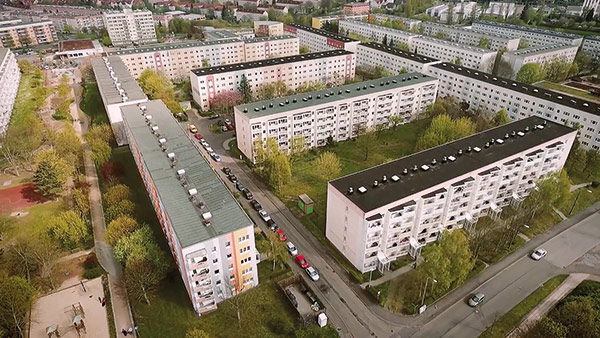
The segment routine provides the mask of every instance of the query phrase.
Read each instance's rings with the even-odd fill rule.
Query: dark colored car
[[[176,119],[180,122],[185,122],[189,120],[187,113],[183,112],[182,112],[175,115]]]
[[[247,188],[242,190],[242,193],[247,200],[252,200],[253,198],[253,196],[251,192],[250,192]]]
[[[231,175],[231,169],[227,167],[223,167],[222,171],[228,176]]]
[[[250,202],[250,203],[255,210],[257,211],[262,210],[262,207],[258,201],[254,200],[253,200],[251,201]]]
[[[240,191],[243,191],[245,188],[243,184],[241,182],[237,181],[236,184],[236,189]]]
[[[228,176],[229,180],[234,183],[238,182],[237,181],[237,177],[233,174],[232,174]]]
[[[269,219],[271,220],[267,221],[267,225],[269,226],[270,230],[274,231],[274,232],[278,230],[279,228],[278,226],[273,219]]]

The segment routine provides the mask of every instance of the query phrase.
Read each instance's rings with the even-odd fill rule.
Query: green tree
[[[264,84],[260,86],[258,96],[260,100],[270,100],[279,97],[284,96],[288,91],[287,85],[284,81],[280,80],[272,83]]]
[[[424,150],[433,147],[450,142],[454,140],[468,136],[476,132],[475,126],[471,120],[467,118],[452,119],[449,115],[444,114],[434,117],[426,131],[417,141],[416,147],[416,151]]]
[[[567,62],[565,58],[558,58],[553,60],[550,62],[545,64],[543,68],[545,73],[548,80],[554,82],[559,82],[565,80],[569,76],[571,69],[571,63]]]
[[[90,209],[89,202],[89,198],[87,192],[80,188],[76,188],[72,190],[72,204],[73,210],[79,214],[83,219],[87,220],[89,216]]]
[[[457,57],[453,63],[458,66],[461,66],[462,64],[462,57],[458,56],[460,57]]]
[[[386,46],[388,45],[388,39],[387,34],[385,34],[382,41],[382,44]]]
[[[596,178],[600,175],[600,153],[594,150],[590,150],[586,152],[586,157],[585,166],[582,171],[587,174],[585,179],[589,179],[593,177]]]
[[[581,148],[578,140],[575,140],[571,149],[569,155],[565,164],[565,168],[570,175],[576,175],[581,173],[586,164],[587,160],[587,154],[585,150]]]
[[[318,176],[327,181],[328,181],[338,176],[341,170],[341,164],[339,159],[335,153],[327,151],[320,154],[316,160],[315,158],[314,169]]]
[[[270,260],[274,263],[272,268],[274,272],[276,266],[279,265],[281,269],[285,268],[286,262],[289,258],[289,254],[286,246],[284,242],[280,240],[278,234],[274,232],[270,232],[266,235],[270,246],[268,255]]]
[[[89,143],[95,140],[101,140],[106,143],[110,144],[114,143],[114,136],[110,125],[106,124],[101,124],[99,125],[93,125],[84,136],[84,139]]]
[[[558,307],[550,316],[551,318],[565,326],[568,332],[567,337],[597,337],[599,329],[600,317],[599,311],[595,308],[594,303],[590,297],[582,297],[565,303]]]
[[[143,255],[145,250],[149,249],[154,245],[156,245],[154,241],[152,231],[148,225],[143,225],[128,236],[123,237],[118,241],[114,247],[115,255],[118,261],[125,265],[130,255]]]
[[[7,329],[9,336],[15,336],[24,337],[27,323],[27,314],[30,310],[35,298],[36,293],[34,287],[26,280],[20,277],[14,276],[9,277],[0,278],[0,322],[2,327]]]
[[[38,192],[45,196],[50,196],[59,194],[62,192],[68,178],[73,171],[73,167],[68,165],[64,160],[58,157],[55,150],[51,149],[49,150],[45,150],[38,155],[38,163],[33,178],[33,182]]]
[[[168,100],[174,100],[174,95],[173,84],[164,76],[158,73],[151,69],[146,69],[139,75],[138,82],[141,88],[148,97],[153,100],[157,99]]]
[[[301,45],[299,48],[299,53],[301,54],[305,54],[310,52],[309,48],[307,47],[309,46]]]
[[[194,328],[187,331],[186,334],[185,338],[210,338],[210,335],[201,329]]]
[[[140,228],[140,226],[135,219],[127,215],[123,215],[116,218],[109,223],[106,231],[104,236],[105,240],[109,245],[114,246],[123,238],[128,236],[138,229]]]
[[[503,125],[510,122],[510,119],[505,109],[500,109],[493,117],[491,123],[492,127],[499,126]]]
[[[582,50],[580,50],[577,54],[574,61],[578,66],[580,70],[584,70],[588,68],[589,67],[591,63],[591,59],[590,55],[586,52]]]
[[[115,205],[121,201],[130,199],[132,197],[132,193],[129,187],[123,184],[118,184],[111,187],[103,194],[103,201],[106,206],[110,206]]]
[[[88,144],[89,144],[92,151],[91,157],[93,161],[97,167],[101,167],[105,163],[109,162],[112,155],[112,149],[109,144],[100,139],[96,139],[94,140],[88,140]]]
[[[295,338],[334,338],[339,337],[339,334],[334,326],[328,325],[322,328],[314,324],[312,325],[295,330]]]
[[[377,138],[374,131],[368,131],[363,134],[358,136],[356,140],[356,146],[361,152],[364,156],[364,161],[367,161],[370,153],[374,150],[377,145]]]
[[[290,182],[292,177],[291,172],[291,167],[289,159],[284,153],[278,152],[276,155],[271,157],[267,162],[268,173],[269,181],[273,188],[277,191],[281,191],[282,187],[289,182]]]
[[[169,265],[165,254],[154,241],[142,244],[143,246],[134,247],[133,252],[127,257],[124,274],[128,293],[137,299],[146,303],[150,304],[149,294],[155,290],[162,279],[164,279],[169,269]]]
[[[110,46],[112,43],[112,42],[109,36],[103,36],[101,40],[102,44],[106,46]]]
[[[392,130],[394,130],[400,125],[404,123],[404,118],[400,116],[396,115],[392,115],[394,116],[390,116],[388,119],[389,124]]]
[[[535,214],[546,214],[552,212],[552,206],[560,208],[569,196],[570,186],[570,182],[567,174],[565,170],[560,170],[562,171],[554,173],[545,178],[541,179],[536,182],[536,189],[532,189],[530,193],[523,202],[522,206],[531,213],[529,219],[533,218]]]
[[[12,218],[7,215],[0,215],[0,242],[1,242],[7,238],[8,234],[13,227],[15,222],[13,218]]]
[[[29,168],[34,159],[35,151],[43,144],[43,127],[41,121],[37,118],[30,116],[25,119],[22,124],[13,123],[1,140],[2,147],[0,149],[4,158],[10,164],[16,176],[20,175],[19,168]],[[13,121],[18,111],[19,107],[16,106],[13,115]]]
[[[478,45],[480,48],[485,48],[485,49],[489,48],[490,42],[488,38],[486,37],[482,37],[479,42]]]
[[[527,24],[531,23],[531,21],[535,18],[536,12],[534,8],[529,7],[529,3],[526,3],[526,4],[522,11],[520,18],[522,20]]]
[[[252,92],[246,76],[243,74],[241,79],[240,82],[238,90],[241,94],[244,103],[248,103],[252,101]]]
[[[77,134],[72,126],[67,126],[67,127],[58,132],[52,134],[51,141],[58,156],[65,160],[70,166],[77,167],[81,163],[81,159],[83,151],[82,145],[80,140]]]
[[[74,211],[68,210],[50,218],[48,221],[48,232],[51,237],[59,240],[64,248],[71,249],[85,245],[91,238],[90,230],[84,219]]]
[[[397,42],[397,48],[404,51],[409,51],[410,49],[408,45],[409,44],[407,44],[403,42],[399,42],[398,44]]]
[[[529,47],[529,42],[525,39],[521,38],[519,42],[518,49],[524,49]]]
[[[135,209],[135,205],[132,201],[128,200],[122,200],[117,203],[112,205],[106,209],[105,216],[107,222],[111,222],[111,221],[116,219],[121,216],[133,216]]]
[[[293,163],[298,159],[305,153],[306,149],[306,138],[303,136],[295,136],[291,138],[289,143],[290,145],[289,149],[290,163]]]
[[[542,80],[546,77],[545,68],[546,67],[542,68],[539,64],[535,63],[528,63],[523,65],[517,73],[516,77],[516,81],[528,84],[534,83]]]
[[[540,319],[540,320],[533,328],[523,335],[524,338],[546,338],[550,337],[555,338],[566,338],[568,333],[568,329],[561,323],[556,321],[549,317],[545,316]]]

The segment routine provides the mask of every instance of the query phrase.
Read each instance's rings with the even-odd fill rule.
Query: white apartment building
[[[137,10],[123,9],[123,12],[103,12],[104,20],[106,28],[112,43],[115,46],[136,45],[157,42],[157,40],[152,12],[145,10]]]
[[[19,86],[21,75],[17,60],[14,54],[7,48],[0,48],[0,135],[4,134],[8,128]]]
[[[222,301],[258,285],[257,252],[255,247],[253,223],[202,154],[161,100],[155,100],[143,104],[121,107],[128,143],[170,249],[186,290],[196,312],[201,315],[216,309]]]
[[[459,101],[468,104],[470,109],[479,109],[496,112],[504,108],[512,120],[518,120],[533,116],[541,117],[551,121],[570,126],[580,125],[579,139],[583,148],[596,150],[600,149],[600,105],[596,103],[557,92],[499,77],[479,71],[446,63],[442,63],[429,67],[428,75],[438,78],[440,82],[438,94],[440,97],[453,96]]]
[[[340,49],[352,52],[356,52],[356,46],[358,45],[359,41],[323,30],[314,28],[307,26],[293,23],[284,25],[284,31],[287,33],[298,37],[299,39],[300,46],[307,46],[310,52],[316,52]]]
[[[491,35],[502,35],[506,36],[517,37],[528,42],[530,47],[542,46],[556,44],[569,44],[579,46],[582,42],[582,36],[573,34],[547,30],[532,27],[520,26],[510,24],[479,20],[472,23],[471,29],[475,31]]]
[[[433,58],[437,58],[443,61],[456,63],[460,59],[461,64],[467,67],[473,68],[485,71],[492,71],[497,53],[498,52],[487,49],[452,42],[440,39],[423,36],[412,38],[412,46],[411,51],[426,56]]]
[[[32,5],[29,9],[10,7],[6,6],[4,11],[0,12],[0,16],[7,17],[14,19],[20,19],[25,22],[51,21],[57,31],[64,31],[67,24],[76,30],[91,29],[97,29],[104,28],[103,14],[100,10],[82,7],[70,6],[60,6]]]
[[[417,258],[422,247],[437,240],[443,232],[462,228],[471,229],[481,217],[488,215],[495,217],[508,205],[518,205],[535,186],[537,180],[562,169],[578,132],[574,129],[536,117],[529,118],[514,122],[349,175],[329,182],[327,193],[326,238],[362,273],[378,269],[382,271],[388,269],[391,262],[408,254]]]
[[[600,37],[591,35],[593,36],[587,36],[584,40],[582,46],[582,51],[583,51],[589,55],[593,61],[597,61],[599,59],[600,55]]]
[[[583,5],[583,10],[587,11],[588,10],[594,10],[594,14],[597,15],[598,11],[598,7],[600,4],[600,0],[584,0]]]
[[[327,22],[332,23],[336,23],[341,20],[361,20],[366,19],[370,16],[367,14],[346,14],[344,15],[327,16],[317,17],[313,17],[311,24],[313,28],[317,29],[321,29],[323,25]]]
[[[472,12],[478,9],[477,2],[470,2],[463,1],[455,3],[451,2],[438,5],[428,8],[425,12],[429,17],[437,19],[442,22],[448,22],[450,16],[453,23],[464,19],[469,18],[472,14]]]
[[[11,48],[20,48],[25,46],[49,43],[58,40],[56,32],[52,21],[22,22],[20,20],[11,20],[0,23],[0,47]]]
[[[339,29],[344,31],[345,34],[357,34],[373,41],[381,43],[386,37],[388,44],[391,42],[395,45],[399,43],[405,43],[411,48],[413,39],[420,35],[411,32],[405,31],[368,23],[359,21],[341,20],[339,23]]]
[[[254,31],[256,36],[279,36],[284,34],[283,26],[283,22],[273,21],[254,21]]]
[[[279,36],[256,38],[244,40],[237,38],[222,40],[198,41],[192,41],[144,46],[107,53],[111,56],[118,56],[122,59],[134,78],[138,78],[145,69],[151,69],[163,74],[168,78],[176,80],[187,77],[192,69],[200,68],[204,65],[217,66],[284,56],[290,56],[299,54],[299,48],[298,37],[288,36]]]
[[[397,48],[385,46],[385,45],[373,42],[359,44],[356,55],[357,61],[357,67],[362,66],[382,67],[385,70],[394,74],[398,74],[402,72],[417,72],[426,74],[429,66],[439,63],[442,61],[414,53],[401,50]]]
[[[514,79],[523,65],[530,63],[535,63],[542,66],[557,59],[563,60],[569,63],[573,63],[579,47],[572,45],[546,45],[548,46],[536,47],[531,47],[514,51],[504,53],[501,58],[509,64],[510,64],[513,72],[512,78]]]
[[[517,50],[519,46],[520,38],[514,38],[498,35],[490,35],[478,32],[470,29],[466,29],[460,26],[455,26],[443,24],[435,22],[424,22],[422,25],[424,34],[430,36],[435,37],[440,33],[447,36],[452,41],[458,43],[474,46],[479,46],[484,38],[488,41],[488,45],[482,47],[495,51],[502,49],[509,51]]]
[[[123,120],[120,107],[145,102],[148,100],[136,81],[129,72],[126,66],[119,57],[113,56],[99,58],[92,58],[92,68],[94,72],[100,94],[113,132],[118,145],[126,145],[127,139],[123,125]]]
[[[211,100],[218,94],[231,91],[237,91],[241,80],[245,76],[253,92],[259,90],[262,85],[281,81],[287,85],[288,89],[295,90],[299,85],[309,82],[317,82],[338,85],[349,79],[353,79],[355,74],[355,57],[353,53],[343,50],[333,50],[321,52],[257,61],[192,70],[190,76],[193,100],[203,109],[209,109]]]
[[[423,22],[420,20],[408,18],[392,15],[376,13],[369,15],[369,21],[388,22],[388,21],[393,22],[398,21],[405,25],[409,30],[417,29]]]
[[[336,141],[344,141],[358,136],[359,131],[373,128],[378,125],[389,125],[390,116],[400,116],[403,123],[411,121],[429,105],[435,101],[437,89],[437,79],[417,73],[408,73],[401,75],[373,80],[270,100],[236,106],[234,110],[238,149],[250,159],[255,160],[255,143],[260,140],[265,146],[268,138],[273,138],[277,140],[281,149],[285,151],[289,149],[291,139],[295,137],[304,137],[307,148],[325,146],[329,137]]]
[[[491,15],[499,17],[503,17],[505,18],[514,14],[516,10],[516,4],[513,2],[489,2],[484,12],[485,15]]]

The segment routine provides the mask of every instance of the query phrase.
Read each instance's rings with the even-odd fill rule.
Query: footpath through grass
[[[541,286],[499,319],[494,322],[494,324],[481,334],[478,338],[504,338],[522,321],[524,317],[540,303],[566,279],[568,275],[560,275],[550,279]]]

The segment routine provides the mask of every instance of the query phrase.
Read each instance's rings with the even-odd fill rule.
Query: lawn
[[[569,197],[562,207],[559,209],[568,217],[575,214],[581,211],[588,207],[600,199],[600,187],[594,188],[590,186],[589,187],[581,188],[570,193]],[[571,208],[573,208],[572,212],[570,214]],[[579,195],[579,198],[576,196]]]
[[[528,228],[524,228],[520,231],[528,237],[531,238],[543,233],[555,225],[559,223],[562,219],[559,215],[554,212],[550,213],[544,214],[539,214],[534,217],[531,223]]]
[[[513,328],[521,322],[523,318],[553,291],[566,279],[567,275],[560,275],[550,279],[500,318],[494,322],[494,324],[481,334],[478,338],[502,338],[507,336]]]
[[[571,95],[584,99],[597,102],[600,102],[600,98],[591,94],[587,91],[574,88],[555,83],[548,81],[543,81],[535,84],[535,85],[544,88],[552,90],[559,91]]]
[[[82,98],[80,104],[80,109],[87,115],[91,118],[92,124],[96,125],[105,123],[109,123],[108,117],[104,107],[100,93],[96,82],[88,82],[84,84],[83,89]]]
[[[41,235],[43,237],[47,236],[47,221],[50,217],[58,215],[60,212],[65,211],[65,206],[61,200],[51,201],[30,207],[27,211],[29,214],[23,217],[15,218],[15,223],[9,234],[9,238],[20,236],[28,238]]]
[[[13,111],[11,118],[11,124],[20,125],[27,122],[28,118],[35,115],[44,102],[47,96],[51,93],[52,89],[47,89],[43,87],[43,74],[36,68],[27,68],[24,72],[21,77]]]

